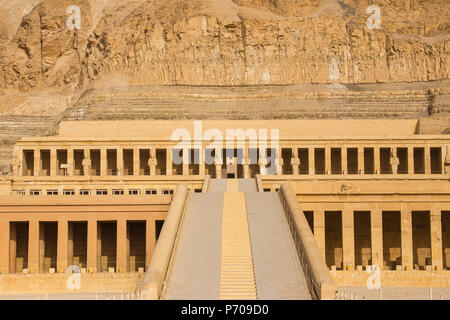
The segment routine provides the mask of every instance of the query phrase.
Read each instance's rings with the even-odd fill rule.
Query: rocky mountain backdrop
[[[116,101],[128,91],[123,88],[142,88],[134,92],[150,92],[144,88],[158,88],[163,96],[166,88],[176,86],[199,89],[188,94],[194,100],[203,94],[208,97],[208,87],[231,88],[224,100],[230,101],[235,96],[232,88],[241,88],[237,95],[243,97],[253,94],[255,101],[271,96],[282,101],[280,87],[306,96],[311,92],[316,102],[328,95],[348,94],[344,97],[334,97],[329,101],[352,102],[352,111],[363,117],[366,109],[358,109],[357,101],[363,101],[364,106],[385,101],[372,116],[399,117],[417,115],[448,119],[449,104],[450,46],[450,2],[446,0],[13,0],[0,0],[0,114],[4,118],[0,132],[8,136],[11,130],[5,128],[12,125],[21,136],[21,123],[27,123],[27,116],[37,121],[39,129],[28,133],[35,134],[57,121],[72,114],[83,114],[94,100]],[[67,28],[74,11],[67,11],[73,4],[80,9],[80,28]],[[369,19],[374,13],[367,8],[374,5],[380,8],[380,28],[368,28],[376,21]],[[408,112],[396,111],[395,102],[412,101]],[[286,117],[308,117],[308,111],[294,115],[286,113]],[[153,100],[162,101],[159,106],[170,105],[166,100],[153,96]],[[382,100],[378,99],[377,84],[382,84]],[[291,101],[285,104],[287,110],[296,104]],[[306,106],[315,107],[302,96]],[[361,91],[366,91],[362,100],[358,100]],[[126,109],[129,98],[121,105]],[[119,95],[113,88],[122,88]],[[327,114],[337,114],[331,108]],[[244,87],[252,88],[246,94]],[[219,97],[212,94],[209,100]],[[275,110],[270,104],[266,109]]]

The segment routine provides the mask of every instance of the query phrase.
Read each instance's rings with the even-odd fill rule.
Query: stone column
[[[283,169],[284,161],[282,155],[282,147],[280,146],[276,149],[275,149],[277,153],[276,162],[276,166],[278,176],[283,174]]]
[[[372,210],[370,214],[371,228],[371,247],[372,261],[372,265],[376,265],[379,270],[382,270],[384,265],[383,260],[384,259],[383,254],[383,234],[382,215],[382,211],[377,207]]]
[[[222,177],[222,166],[224,162],[223,156],[222,158],[223,153],[222,149],[215,149],[215,155],[214,162],[216,175],[216,179],[221,179]]]
[[[182,159],[183,159],[182,169],[183,173],[184,176],[189,175],[189,157],[190,149],[186,148],[183,148],[183,155]]]
[[[107,149],[103,147],[103,148],[100,149],[100,176],[106,176],[107,174]]]
[[[442,237],[441,210],[434,208],[430,210],[431,242],[431,251],[432,263],[433,269],[438,270],[443,270],[443,258]]]
[[[205,164],[205,150],[203,148],[199,148],[201,149],[198,149],[199,155],[199,159],[200,163],[199,164],[199,175],[201,176],[205,176],[206,169]]]
[[[28,253],[28,269],[30,273],[39,273],[39,259],[40,235],[39,220],[29,220],[29,230]]]
[[[0,221],[0,274],[7,274],[9,271],[9,263],[10,257],[9,259],[10,239],[10,228],[9,221],[5,220],[1,220],[3,221]]]
[[[314,237],[316,241],[324,259],[325,259],[325,211],[321,209],[317,210],[314,210]]]
[[[167,148],[166,151],[166,175],[171,176],[172,174],[172,148]]]
[[[342,174],[347,174],[348,172],[348,166],[347,153],[347,149],[348,148],[344,147],[342,148],[341,149],[342,168]]]
[[[412,270],[413,266],[413,249],[412,226],[412,211],[408,209],[402,209],[401,214],[401,229],[402,263],[403,268],[407,270]]]
[[[68,148],[67,151],[67,163],[69,167],[67,170],[67,175],[69,176],[73,176],[74,174],[75,167],[74,166],[74,151],[72,148]]]
[[[74,240],[73,242],[74,236],[74,225],[70,223],[68,223],[68,263],[67,261],[68,266],[73,265],[74,263]]]
[[[14,274],[17,272],[16,269],[16,265],[17,245],[17,238],[16,223],[7,223],[10,227],[8,231],[9,231],[9,273]],[[2,236],[6,237],[6,234]],[[0,248],[2,248],[1,244]],[[0,231],[4,232],[3,230]],[[1,275],[1,270],[0,273]]]
[[[414,174],[414,149],[413,147],[409,147],[407,148],[408,158],[408,174]]]
[[[57,252],[57,273],[65,273],[67,269],[68,265],[68,220],[58,220]]]
[[[258,163],[260,170],[260,175],[266,175],[266,170],[267,160],[265,156],[259,158]]]
[[[364,174],[364,147],[358,147],[358,173],[360,174]]]
[[[328,175],[332,174],[331,173],[331,148],[328,146],[326,146],[325,149],[325,173]]]
[[[345,208],[347,209],[342,210],[342,225],[343,231],[342,229],[343,243],[343,260],[344,270],[353,270],[355,265],[355,257],[354,234],[354,215],[353,210]]]
[[[139,148],[134,148],[133,151],[133,175],[136,176],[140,174],[140,153]]]
[[[150,148],[149,151],[150,156],[148,161],[149,171],[151,176],[155,176],[156,174],[156,169],[158,162],[156,154],[156,149],[154,148]]]
[[[250,166],[249,144],[246,140],[245,144],[245,148],[243,151],[243,162],[242,160],[244,178],[248,179],[251,177]]]
[[[42,273],[48,272],[50,270],[45,270],[45,234],[46,224],[42,223],[39,228],[39,255],[38,264],[39,272]]]
[[[12,165],[13,175],[16,176],[23,176],[23,170],[24,165],[23,156],[23,150],[19,148],[15,148],[13,154]]]
[[[380,174],[380,148],[378,147],[374,147],[374,168],[375,174]]]
[[[315,159],[314,154],[315,149],[313,147],[309,147],[311,148],[308,148],[308,159],[309,171],[309,175],[311,175],[315,174],[315,161],[314,163]]]
[[[51,148],[50,151],[50,176],[56,176],[58,175],[57,160],[57,149],[55,148]]]
[[[117,255],[116,253],[117,259],[117,272],[123,273],[128,271],[127,265],[128,265],[127,261],[129,256],[127,249],[127,220],[123,218],[117,219]]]
[[[41,170],[41,164],[40,149],[34,149],[34,176],[40,176]]]
[[[97,230],[97,221],[95,220],[89,220],[88,223],[87,247],[87,267],[89,272],[94,273],[101,271],[96,269],[99,267],[97,265],[97,237],[98,239]]]
[[[425,174],[430,175],[431,173],[431,156],[430,151],[431,153],[430,146],[425,146],[424,149],[424,153],[425,159],[424,163],[425,169]]]
[[[299,170],[300,160],[298,157],[298,148],[296,147],[294,148],[292,148],[292,154],[291,163],[293,170],[293,175],[299,175]]]
[[[120,146],[117,150],[117,162],[116,160],[117,166],[117,175],[119,176],[123,176],[124,174],[124,167],[123,154],[123,150]]]
[[[156,245],[156,235],[155,220],[153,219],[148,219],[146,222],[146,258],[145,271],[147,271],[153,252]]]

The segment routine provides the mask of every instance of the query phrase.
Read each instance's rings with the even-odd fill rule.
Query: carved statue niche
[[[398,173],[399,159],[397,156],[394,148],[391,148],[390,151],[390,163],[393,175]]]
[[[90,176],[91,174],[91,168],[92,164],[91,160],[88,155],[85,155],[85,156],[82,161],[82,165],[85,177],[86,176]]]
[[[301,163],[300,159],[297,157],[295,156],[291,158],[291,164],[293,169],[293,173],[294,175],[298,175],[299,173],[299,167]]]
[[[148,161],[148,165],[150,170],[150,175],[154,176],[155,174],[156,176],[156,169],[158,162],[156,156],[156,150],[154,149],[150,149],[150,156]]]

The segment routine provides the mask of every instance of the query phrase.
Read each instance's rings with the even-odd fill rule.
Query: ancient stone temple
[[[14,284],[26,275],[66,273],[68,266],[76,265],[89,277],[102,272],[137,274],[131,281],[136,286],[140,275],[152,267],[151,258],[169,210],[174,210],[173,198],[175,191],[182,200],[177,250],[172,253],[173,267],[165,293],[168,298],[207,297],[215,292],[177,292],[176,285],[188,264],[205,276],[212,268],[210,262],[200,264],[191,249],[200,247],[224,255],[226,247],[214,245],[212,235],[222,232],[222,242],[228,228],[237,228],[234,224],[227,227],[226,216],[236,210],[242,214],[243,239],[250,239],[248,250],[253,291],[248,297],[286,298],[290,295],[276,296],[277,288],[264,288],[265,281],[272,281],[260,270],[277,267],[263,264],[271,255],[295,266],[295,256],[276,252],[286,247],[296,247],[288,224],[298,231],[291,215],[302,214],[332,283],[344,286],[365,286],[372,266],[379,268],[384,286],[417,286],[446,287],[449,281],[450,255],[450,225],[449,168],[450,136],[417,134],[418,120],[316,120],[168,121],[148,120],[144,121],[62,121],[56,136],[22,138],[15,144],[12,162],[12,173],[1,181],[1,273],[17,276],[7,280]],[[300,283],[291,297],[310,298],[305,277],[297,279],[293,270],[291,281]],[[217,284],[222,285],[224,268],[217,264]],[[261,234],[265,231],[278,233],[272,243]],[[199,233],[207,244],[196,242],[187,234]],[[288,206],[293,198],[302,211],[298,212]],[[330,298],[330,293],[319,292],[318,297]],[[237,296],[224,289],[223,297]],[[300,232],[300,245],[308,245]],[[214,262],[222,259],[206,256]],[[300,270],[304,270],[308,265],[299,265]],[[192,275],[193,282],[202,280]],[[233,246],[243,246],[241,240]]]
[[[17,0],[12,4],[0,4],[0,226],[0,298],[75,297],[89,299],[280,299],[450,299],[450,97],[448,29],[449,2],[444,0],[412,1],[322,0],[313,1],[225,0],[124,0],[96,1]]]

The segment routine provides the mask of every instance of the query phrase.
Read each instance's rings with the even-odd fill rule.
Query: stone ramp
[[[262,300],[275,299],[283,299],[310,300],[311,296],[307,287],[306,280],[295,249],[292,237],[279,197],[278,193],[261,193],[254,192],[250,193],[246,193],[246,202],[252,247],[253,256],[258,298]]]
[[[295,299],[302,300],[311,299],[280,200],[278,193],[266,193],[256,192],[256,181],[251,179],[211,179],[208,192],[191,194],[181,225],[163,299],[178,299],[183,300],[200,299]]]
[[[191,194],[182,222],[179,237],[170,272],[164,299],[171,300],[194,300],[219,299],[220,266],[221,254],[222,230],[222,213],[223,193],[217,192],[211,192],[207,193],[195,193]]]
[[[257,192],[257,188],[256,179],[238,179],[238,188],[239,192]]]
[[[209,185],[208,192],[223,192],[227,191],[227,180],[225,179],[211,179]]]

